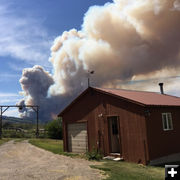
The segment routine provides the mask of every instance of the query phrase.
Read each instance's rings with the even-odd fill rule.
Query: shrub
[[[56,139],[62,139],[62,122],[61,118],[57,118],[57,119],[50,121],[46,126],[47,133],[49,138]]]
[[[92,151],[86,153],[87,158],[89,159],[87,160],[97,160],[98,161],[102,159],[103,157],[102,153],[97,150],[97,149],[93,147]]]

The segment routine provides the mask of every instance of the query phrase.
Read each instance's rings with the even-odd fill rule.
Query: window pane
[[[169,113],[167,114],[168,120],[168,126],[169,128],[167,129],[173,129],[172,124],[172,118],[171,113]]]
[[[173,129],[172,125],[172,121],[173,120],[169,119],[168,120],[169,129]]]
[[[117,135],[118,133],[118,128],[117,119],[113,119],[112,122],[112,131],[113,135]]]
[[[172,113],[168,113],[167,116],[168,116],[168,120],[171,119],[172,119],[171,114]]]
[[[171,121],[172,120],[168,119],[168,129],[171,129]]]
[[[172,118],[171,113],[162,113],[162,117],[163,125],[164,130],[172,130],[173,129]]]
[[[168,128],[166,119],[163,119],[163,125],[165,130],[169,129]]]
[[[165,130],[167,130],[167,126],[166,115],[164,112],[162,115],[163,128]]]
[[[162,114],[162,117],[165,122],[166,119],[166,114]]]

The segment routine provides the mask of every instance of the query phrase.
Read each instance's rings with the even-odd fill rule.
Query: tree
[[[62,139],[62,120],[61,118],[57,118],[57,119],[50,121],[46,126],[47,133],[49,137],[49,138],[56,139]]]

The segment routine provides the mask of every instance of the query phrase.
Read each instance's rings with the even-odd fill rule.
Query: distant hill
[[[16,117],[2,116],[3,123],[7,122],[12,123],[33,123],[36,121],[33,120],[20,118]]]

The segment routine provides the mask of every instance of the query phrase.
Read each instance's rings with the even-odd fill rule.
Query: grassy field
[[[31,143],[31,144],[44,149],[52,152],[56,154],[58,154],[74,157],[79,155],[77,154],[75,154],[63,152],[63,141],[61,140],[45,139],[31,139],[30,138],[29,143]]]
[[[1,145],[6,142],[10,140],[11,139],[5,138],[6,139],[2,138],[4,139],[0,139],[0,145]]]
[[[107,180],[147,180],[164,180],[165,178],[165,172],[164,168],[158,167],[147,166],[139,165],[134,163],[120,162],[109,161],[111,160],[107,161],[104,161],[106,162],[102,165],[98,166],[90,166],[93,168],[99,169],[105,171],[105,172],[108,176]]]
[[[146,166],[140,165],[133,163],[121,162],[107,161],[103,161],[104,163],[103,165],[97,166],[90,166],[93,168],[99,169],[104,171],[108,176],[107,180],[120,180],[118,179],[125,180],[163,180],[164,178],[164,168],[158,167]],[[72,157],[76,156],[77,157],[82,157],[75,154],[67,153],[63,152],[63,143],[61,140],[43,139],[30,139],[29,142],[34,145],[38,147],[42,148],[57,154],[67,155]]]

